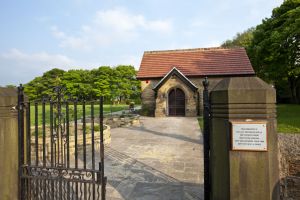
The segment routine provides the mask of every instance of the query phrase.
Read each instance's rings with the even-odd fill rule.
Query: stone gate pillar
[[[17,105],[17,90],[12,88],[0,88],[0,200],[18,200],[18,121],[17,110],[13,108]]]
[[[279,199],[279,182],[277,149],[276,116],[276,92],[272,87],[257,77],[235,77],[223,79],[211,92],[211,124],[210,147],[211,199],[215,200],[275,200]]]

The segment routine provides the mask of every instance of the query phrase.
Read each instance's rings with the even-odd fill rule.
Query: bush
[[[96,124],[94,124],[94,132],[96,132],[100,131],[100,125]],[[88,126],[87,124],[86,129],[86,133],[89,134],[91,133],[91,126]]]
[[[100,125],[94,125],[94,131],[100,131]]]

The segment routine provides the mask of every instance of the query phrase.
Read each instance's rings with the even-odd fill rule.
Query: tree
[[[106,98],[112,99],[112,87],[111,85],[113,84],[111,80],[114,76],[114,72],[112,68],[108,66],[102,66],[97,69],[92,70],[91,72],[93,81],[92,86],[93,84],[93,90],[97,98],[98,97],[103,96]]]
[[[140,80],[139,82],[136,78],[136,72],[133,66],[120,65],[115,68],[115,79],[118,80],[118,90],[120,101],[124,100],[128,100],[131,98],[132,98],[136,97],[136,93],[140,93]]]
[[[17,88],[17,86],[11,84],[9,85],[4,86],[7,88]]]
[[[90,71],[88,70],[70,70],[65,73],[64,74],[62,78],[62,85],[66,90],[66,94],[79,98],[80,100],[85,99],[92,99],[95,97],[95,93],[93,89],[92,82],[92,75]]]
[[[42,77],[37,77],[25,85],[25,93],[29,96],[30,100],[41,100],[44,96],[53,97],[54,95],[54,86],[61,86],[65,89],[65,93],[80,99],[95,99],[101,96],[105,97],[106,101],[111,101],[116,100],[125,102],[130,99],[135,99],[139,98],[140,90],[140,82],[136,78],[136,72],[133,66],[120,65],[114,68],[107,66],[102,66],[97,69],[89,70],[70,70],[66,72],[59,69],[53,69],[44,73]]]
[[[44,73],[41,77],[37,77],[28,83],[24,85],[24,90],[25,94],[29,97],[30,100],[40,100],[44,97],[49,97],[54,95],[54,87],[60,85],[61,85],[61,79],[65,71],[60,69],[55,68],[51,70]]]
[[[288,82],[293,102],[300,102],[300,100],[297,96],[297,91],[300,87],[300,0],[287,0],[279,7],[274,9],[271,17],[263,20],[262,24],[258,25],[253,33],[253,38],[251,43],[247,49],[249,56],[257,74],[264,79],[273,83],[277,86],[284,81]]]
[[[252,27],[241,33],[237,33],[235,37],[234,35],[234,38],[230,40],[227,40],[220,46],[225,48],[240,47],[244,47],[246,48],[251,44],[253,36],[253,31],[254,33],[255,29],[256,28]]]

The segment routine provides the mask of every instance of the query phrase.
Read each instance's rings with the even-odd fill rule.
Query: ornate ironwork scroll
[[[40,102],[36,101],[32,104],[24,100],[23,86],[20,86],[18,91],[19,129],[19,156],[20,192],[19,199],[23,200],[44,199],[93,199],[105,200],[106,184],[106,178],[104,175],[104,156],[103,133],[103,99],[92,101],[87,102],[83,100],[79,102],[78,99],[65,98],[64,89],[59,86],[54,88],[54,93],[51,98],[45,98]],[[98,125],[100,128],[98,142],[95,138],[95,110],[99,115]],[[91,119],[87,125],[87,117]],[[93,138],[88,143],[87,138]],[[95,143],[100,145],[100,149]],[[98,165],[95,164],[98,160]]]
[[[67,154],[66,153],[67,136],[66,131],[66,117],[65,113],[62,112],[62,101],[64,97],[63,90],[63,88],[59,86],[58,85],[55,89],[55,99],[50,101],[52,101],[52,103],[54,111],[54,116],[53,123],[54,121],[53,133],[51,136],[52,144],[55,149],[54,162],[54,166],[66,167]]]

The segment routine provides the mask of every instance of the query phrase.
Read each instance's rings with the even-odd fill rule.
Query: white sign
[[[239,150],[258,151],[267,151],[267,129],[266,122],[258,122],[252,121],[254,122],[232,122],[232,150]]]

